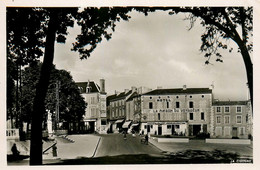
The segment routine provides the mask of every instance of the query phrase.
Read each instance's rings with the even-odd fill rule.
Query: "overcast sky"
[[[209,86],[214,82],[214,97],[223,100],[246,100],[248,95],[247,83],[246,73],[241,54],[236,52],[221,51],[224,58],[224,63],[215,62],[215,57],[211,61],[213,65],[205,65],[205,59],[199,50],[201,43],[200,36],[202,35],[204,28],[200,26],[199,22],[188,32],[189,22],[183,20],[185,15],[170,16],[165,12],[159,12],[151,13],[147,16],[136,12],[132,12],[130,22],[122,21],[118,23],[110,41],[103,40],[87,60],[80,60],[78,53],[70,50],[77,34],[81,31],[76,27],[69,29],[70,34],[68,37],[66,44],[56,44],[54,63],[58,69],[65,69],[69,71],[76,82],[81,82],[91,80],[95,80],[99,85],[99,79],[103,77],[106,81],[106,91],[111,95],[115,90],[122,91],[125,89],[130,89],[132,85],[137,87],[144,86],[154,89],[158,86],[165,88],[181,88],[184,84],[189,88],[204,88]],[[235,46],[233,42],[229,41],[231,46]]]

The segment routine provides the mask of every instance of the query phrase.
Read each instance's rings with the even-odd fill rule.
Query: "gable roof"
[[[226,105],[224,106],[231,105],[247,105],[248,103],[248,101],[214,101],[213,104],[213,106],[221,106]]]
[[[90,81],[88,82],[76,82],[76,85],[80,88],[80,92],[82,93],[86,93],[86,89],[88,85],[89,82],[89,86],[91,90],[90,89],[90,93],[100,92],[100,88],[94,81]]]
[[[144,95],[160,95],[177,94],[201,94],[212,93],[212,89],[206,88],[188,88],[184,90],[183,88],[179,88],[175,89],[156,89],[147,93],[143,94]]]

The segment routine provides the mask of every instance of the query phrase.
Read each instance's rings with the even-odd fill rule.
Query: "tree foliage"
[[[115,23],[120,21],[122,19],[126,21],[130,20],[130,16],[126,14],[133,9],[131,8],[121,8],[117,7],[113,8],[106,7],[104,8],[85,8],[82,12],[77,15],[76,14],[77,24],[82,27],[81,28],[81,34],[77,36],[76,40],[77,40],[73,45],[72,51],[78,51],[81,59],[86,59],[91,56],[90,55],[93,50],[97,47],[97,44],[101,42],[104,37],[107,40],[111,39],[112,35],[112,31],[115,31],[116,24]]]
[[[60,82],[59,95],[59,112],[60,110],[59,119],[62,122],[77,122],[81,120],[83,115],[85,114],[85,110],[86,106],[84,100],[80,94],[78,89],[69,72],[62,70],[58,70],[53,66],[51,71],[50,82],[48,88],[47,95],[45,99],[46,106],[46,110],[48,110],[54,114],[56,107],[56,84],[58,80]],[[35,96],[36,90],[36,86],[39,80],[41,64],[31,64],[30,67],[26,67],[23,72],[22,83],[22,88],[23,94],[21,99],[22,105],[22,120],[30,123],[32,115],[33,109],[33,100]],[[47,112],[44,116],[46,121]]]

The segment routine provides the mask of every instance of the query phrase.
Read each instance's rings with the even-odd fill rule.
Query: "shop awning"
[[[131,122],[132,121],[128,121],[123,124],[122,128],[128,128]]]
[[[121,123],[125,120],[122,119],[121,120],[117,120],[115,123],[115,124],[120,123]]]

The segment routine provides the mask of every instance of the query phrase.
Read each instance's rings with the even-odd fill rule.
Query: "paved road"
[[[244,157],[251,158],[253,157],[253,146],[252,144],[248,145],[230,144],[219,144],[209,143],[205,143],[205,140],[190,140],[189,143],[158,143],[156,139],[150,139],[149,141],[154,145],[161,149],[162,151],[169,152],[176,152],[188,150],[197,150],[206,151],[221,150],[233,153],[235,153],[239,154],[240,157]]]
[[[96,152],[95,157],[112,156],[121,155],[140,154],[160,154],[162,150],[157,149],[157,148],[150,144],[149,145],[143,144],[140,142],[140,138],[139,136],[133,137],[132,135],[128,134],[127,133],[127,137],[126,141],[123,137],[123,134],[109,134],[105,135],[101,135],[101,140]]]

